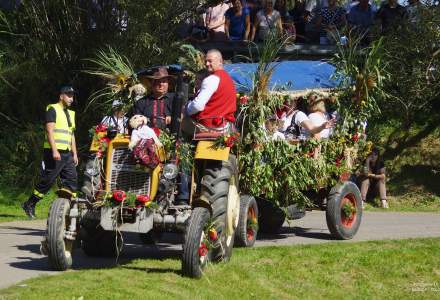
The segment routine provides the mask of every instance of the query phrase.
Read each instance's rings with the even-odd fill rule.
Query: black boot
[[[27,201],[22,204],[22,207],[27,216],[32,219],[36,218],[35,211],[35,207],[37,203],[40,199],[38,198],[34,195],[32,195]]]

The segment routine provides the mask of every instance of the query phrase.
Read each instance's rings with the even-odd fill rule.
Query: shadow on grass
[[[173,273],[178,275],[181,276],[183,275],[181,270],[174,269],[168,268],[151,268],[145,267],[147,268],[133,266],[123,265],[122,264],[121,268],[129,270],[133,270],[144,271],[148,273],[156,273],[160,274],[167,273]]]
[[[440,172],[436,171],[432,166],[422,165],[405,165],[401,167],[401,171],[392,178],[391,182],[392,182],[390,191],[391,191],[393,195],[399,196],[400,195],[404,195],[410,192],[413,192],[415,187],[418,187],[437,196],[440,196],[440,185],[438,184],[440,181]]]

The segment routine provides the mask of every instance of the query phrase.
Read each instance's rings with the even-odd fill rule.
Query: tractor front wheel
[[[61,271],[69,269],[72,265],[72,253],[73,241],[65,239],[65,234],[70,222],[69,216],[70,208],[70,200],[63,198],[58,198],[51,205],[47,222],[47,234],[46,238],[48,255],[49,261],[54,270]]]
[[[208,208],[199,207],[193,208],[186,231],[183,248],[182,263],[182,271],[185,276],[196,278],[200,278],[202,275],[205,267],[212,258],[212,250],[210,246],[208,234],[206,232],[208,224],[209,226],[210,214]]]

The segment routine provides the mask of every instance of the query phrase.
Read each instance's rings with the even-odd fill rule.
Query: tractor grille
[[[122,147],[124,148],[113,148],[110,176],[110,190],[122,190],[129,193],[150,195],[150,173],[149,169],[137,169],[136,164],[132,157],[131,153],[128,148]]]

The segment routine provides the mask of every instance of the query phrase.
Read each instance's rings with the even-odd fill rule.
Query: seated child
[[[147,124],[148,120],[145,116],[141,115],[134,115],[130,120],[129,124],[133,129],[130,140],[129,147],[133,154],[134,159],[139,163],[144,165],[152,169],[156,167],[159,163],[159,158],[155,150],[155,146],[160,148],[162,145],[154,129],[150,128]]]
[[[285,140],[285,137],[283,133],[278,130],[283,127],[282,126],[282,122],[274,116],[265,121],[265,127],[267,134],[267,138],[271,140]]]
[[[123,103],[119,100],[114,100],[112,104],[112,114],[104,117],[101,122],[101,124],[103,124],[107,126],[108,127],[112,127],[118,132],[116,133],[124,134],[128,134],[127,122],[128,120],[126,116],[125,117],[125,112],[123,107]]]

